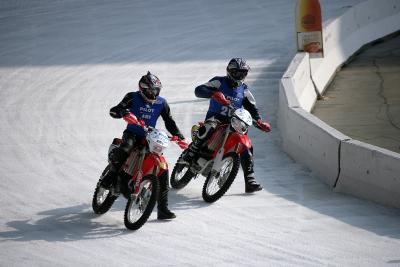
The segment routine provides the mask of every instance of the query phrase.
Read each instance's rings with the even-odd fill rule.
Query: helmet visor
[[[150,99],[154,99],[159,95],[161,88],[159,87],[146,87],[148,88],[143,88],[143,92],[147,98],[148,97]]]
[[[231,71],[230,69],[230,74],[233,79],[237,81],[241,81],[245,79],[248,73],[248,70],[232,69]]]
[[[157,86],[150,87],[148,84],[142,83],[141,82],[140,86],[144,95],[148,98],[151,99],[156,99],[156,97],[160,94],[161,88]]]

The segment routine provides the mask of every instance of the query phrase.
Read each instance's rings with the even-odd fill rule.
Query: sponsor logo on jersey
[[[239,101],[241,99],[238,97],[226,96],[227,99],[235,102]]]
[[[140,107],[140,110],[141,112],[152,113],[154,112],[154,109],[149,107],[150,106],[145,106],[147,107]]]

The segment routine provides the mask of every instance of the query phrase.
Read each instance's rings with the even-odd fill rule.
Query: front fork
[[[132,193],[130,194],[130,198],[133,200],[135,200],[139,194],[139,193],[141,190],[141,183],[143,176],[143,172],[142,167],[143,163],[146,153],[144,147],[140,152],[139,160],[138,165],[138,170],[137,174],[136,179],[132,179],[128,184],[128,188],[130,188],[132,183],[134,183]]]
[[[221,146],[216,155],[214,159],[213,165],[211,169],[211,174],[214,175],[219,174],[217,173],[221,170],[222,164],[222,159],[224,155],[224,149],[226,141],[229,135],[230,131],[229,127],[227,127],[223,141]]]

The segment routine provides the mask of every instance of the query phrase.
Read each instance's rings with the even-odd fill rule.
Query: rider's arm
[[[243,107],[251,113],[252,118],[256,120],[261,119],[261,117],[258,111],[258,108],[257,108],[255,99],[250,90],[246,89],[244,93],[245,97],[243,100]]]
[[[217,90],[221,85],[221,83],[218,78],[219,77],[215,77],[208,82],[204,84],[200,85],[195,88],[195,93],[196,97],[201,98],[211,98],[211,97]]]
[[[164,120],[166,129],[173,135],[174,135],[178,136],[181,140],[185,139],[184,137],[177,126],[176,123],[172,117],[171,113],[170,108],[166,100],[165,99],[163,109],[161,112],[161,116],[163,119]]]
[[[110,116],[117,119],[122,118],[128,108],[132,105],[133,97],[133,93],[129,93],[125,95],[125,96],[122,100],[118,105],[111,108],[110,111]]]

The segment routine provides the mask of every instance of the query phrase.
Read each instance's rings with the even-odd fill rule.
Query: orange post
[[[323,49],[322,26],[322,21],[321,10],[319,0],[298,0],[296,6],[296,23],[297,41],[297,45],[298,51],[303,52],[309,52],[311,57],[323,57]]]

